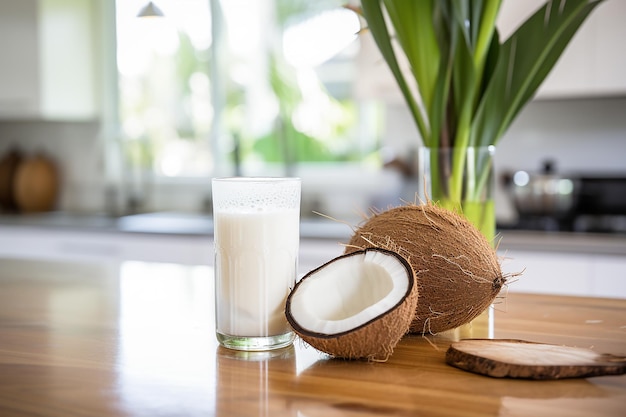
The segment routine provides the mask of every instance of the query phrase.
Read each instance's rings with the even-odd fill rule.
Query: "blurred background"
[[[300,176],[303,180],[302,219],[320,220],[318,212],[354,225],[372,207],[381,208],[416,199],[418,133],[393,80],[367,32],[360,33],[360,19],[339,0],[155,0],[0,0],[0,191],[3,225],[55,223],[76,225],[113,224],[146,214],[164,213],[188,220],[176,224],[162,219],[152,224],[182,234],[194,228],[210,234],[211,177],[238,175]],[[549,231],[626,236],[626,57],[623,53],[625,1],[607,0],[585,23],[533,101],[523,111],[497,147],[497,218],[500,231]],[[542,2],[504,0],[498,25],[503,39]],[[562,179],[559,204],[529,203],[518,190],[531,183],[547,189]],[[23,192],[18,202],[10,190],[20,167]],[[534,235],[530,242],[545,242],[546,234]],[[330,238],[338,235],[318,228]]]
[[[310,2],[302,0],[160,0],[153,3],[164,16],[138,18],[147,0],[25,0],[20,2],[1,0],[0,5],[0,50],[4,57],[0,72],[0,156],[16,149],[26,156],[40,151],[57,162],[61,173],[57,210],[118,214],[170,210],[201,212],[210,209],[209,177],[235,175],[295,175],[303,177],[305,214],[312,209],[350,220],[360,211],[414,199],[416,150],[421,141],[392,78],[367,33],[359,35],[360,19],[337,0]],[[553,73],[498,146],[497,167],[501,173],[523,170],[540,173],[548,160],[553,170],[565,176],[624,175],[626,148],[626,65],[620,44],[624,30],[620,23],[626,12],[623,2],[608,0],[584,26]],[[520,20],[520,14],[533,10],[533,1],[521,7],[506,1],[500,15],[500,31],[504,38]],[[514,222],[517,215],[506,186],[501,188],[497,214],[502,223]]]

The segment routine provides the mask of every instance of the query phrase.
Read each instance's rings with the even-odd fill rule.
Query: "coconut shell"
[[[346,247],[346,253],[369,248],[383,248],[397,252],[408,260],[415,272],[419,297],[410,328],[410,333],[437,333],[452,329],[468,323],[490,306],[505,282],[495,250],[478,229],[463,217],[449,210],[428,203],[419,205],[413,204],[397,207],[374,215],[358,228]]]
[[[343,333],[328,335],[312,332],[302,328],[294,319],[290,313],[292,296],[298,291],[299,285],[316,272],[330,263],[341,259],[346,256],[355,255],[355,250],[351,254],[338,257],[310,272],[298,282],[288,297],[286,304],[286,316],[295,333],[306,342],[315,348],[338,358],[353,359],[364,359],[378,361],[386,361],[391,355],[395,347],[404,335],[408,332],[417,303],[418,293],[414,278],[414,273],[406,260],[395,253],[386,251],[395,256],[405,265],[410,282],[407,288],[407,292],[400,302],[383,314],[356,328]]]
[[[56,203],[59,191],[60,181],[58,168],[56,164],[52,159],[41,154],[38,154],[31,157],[25,158],[19,166],[15,175],[14,184],[15,200],[20,211],[25,212],[45,212],[53,209]]]

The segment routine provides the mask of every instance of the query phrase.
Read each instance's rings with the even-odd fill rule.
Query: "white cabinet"
[[[626,256],[598,254],[591,253],[587,254],[550,251],[510,250],[502,254],[505,258],[502,267],[504,272],[512,273],[524,271],[520,276],[512,279],[508,286],[508,291],[515,292],[524,292],[619,298],[626,298]]]
[[[38,55],[39,47],[37,13],[37,0],[12,1],[8,0],[0,0],[0,54],[2,61],[0,68],[0,116],[26,115],[35,113],[39,97],[39,59]]]
[[[0,265],[3,258],[66,260],[71,261],[101,261],[112,260],[116,261],[131,260],[150,262],[178,263],[189,265],[213,265],[213,237],[208,235],[182,235],[159,233],[141,233],[89,230],[11,226],[0,224]],[[309,239],[303,238],[300,242],[298,265],[298,273],[299,277],[322,265],[343,253],[344,247],[332,239]]]
[[[626,56],[623,43],[626,38],[626,25],[622,24],[626,16],[626,0],[606,0],[595,8],[576,34],[553,69],[537,92],[536,99],[579,97],[616,96],[626,94]],[[522,21],[534,11],[544,4],[546,0],[505,0],[501,7],[498,24],[502,39],[506,39]]]
[[[613,297],[626,298],[626,257],[595,256],[591,264],[591,294],[604,297]]]
[[[100,26],[98,15],[99,1],[71,0],[0,0],[0,54],[2,61],[0,68],[0,118],[35,118],[72,120],[93,118],[97,115],[99,99],[98,86]]]
[[[17,227],[0,225],[0,264],[2,258],[11,258],[42,259],[72,261],[115,261],[132,260],[152,262],[178,263],[192,265],[213,263],[213,241],[211,236],[195,236],[131,233],[119,233],[107,231],[67,230],[51,228],[25,227]]]

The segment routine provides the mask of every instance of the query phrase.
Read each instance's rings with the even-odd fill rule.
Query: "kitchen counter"
[[[43,213],[18,215],[8,214],[0,214],[0,225],[17,227],[38,228],[49,230],[98,232],[108,233],[114,232],[180,236],[208,236],[213,234],[213,224],[212,217],[207,214],[202,214],[178,212],[158,212],[121,216],[117,217],[98,214],[81,214],[62,212]],[[348,225],[320,218],[301,219],[301,234],[303,238],[348,239],[352,231]]]
[[[436,336],[406,336],[386,363],[334,360],[297,340],[292,347],[272,352],[256,353],[235,352],[218,347],[214,334],[212,267],[138,262],[66,262],[0,258],[0,415],[13,416],[215,416],[488,416],[511,415],[554,416],[622,416],[626,402],[626,375],[552,381],[498,379],[473,374],[445,365],[444,357],[448,344],[457,337],[454,333]],[[591,348],[598,352],[626,355],[626,300],[520,294],[509,294],[495,308],[494,336]]]
[[[70,260],[132,260],[181,263],[192,265],[213,265],[213,219],[207,215],[162,212],[116,217],[93,214],[75,214],[59,212],[25,215],[0,215],[0,257],[39,258]],[[352,232],[350,226],[323,219],[315,220],[306,219],[301,222],[301,252],[299,265],[302,274],[341,254],[343,249],[339,242],[347,242]]]
[[[211,215],[204,214],[161,212],[116,217],[94,214],[76,214],[60,212],[25,215],[0,215],[0,257],[27,258],[44,258],[53,260],[92,261],[129,260],[211,266],[213,262],[213,227]],[[498,253],[502,260],[502,267],[505,272],[513,274],[525,272],[507,285],[509,291],[572,295],[595,296],[626,299],[626,234],[598,234],[539,232],[503,229],[499,231]],[[342,254],[344,249],[342,245],[350,240],[353,230],[351,225],[319,217],[302,219],[298,272],[300,276]]]
[[[213,232],[212,216],[205,214],[170,212],[157,212],[116,217],[96,214],[77,214],[62,212],[53,212],[40,214],[18,215],[0,214],[0,226],[17,229],[21,228],[60,231],[76,231],[102,233],[133,233],[137,234],[186,237],[211,236]],[[549,251],[575,253],[593,253],[626,256],[626,234],[606,234],[529,231],[504,229],[499,231],[500,249]],[[352,225],[320,218],[306,218],[301,220],[301,238],[306,239],[328,239],[340,242],[347,242],[352,234]]]

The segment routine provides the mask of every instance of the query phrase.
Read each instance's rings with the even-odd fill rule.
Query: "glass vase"
[[[483,233],[487,240],[493,244],[495,236],[494,167],[495,147],[490,145],[485,147],[445,148],[434,148],[422,147],[419,151],[419,197],[424,201],[430,200],[443,207],[462,214]]]
[[[423,201],[431,201],[440,206],[461,214],[467,218],[485,237],[495,247],[495,239],[496,227],[494,193],[495,192],[494,169],[495,146],[483,147],[445,148],[434,148],[422,147],[419,151],[419,198]],[[493,308],[489,308],[470,323],[454,330],[455,338],[492,338],[494,325]]]

